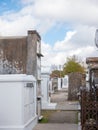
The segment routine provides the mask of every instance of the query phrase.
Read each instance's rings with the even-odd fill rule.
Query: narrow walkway
[[[65,123],[74,124],[72,123],[77,124],[78,121],[77,116],[77,112],[75,111],[65,111],[59,110],[57,111],[56,111],[49,116],[48,124],[49,123]]]
[[[66,102],[61,102],[57,103],[56,110],[62,110],[71,111],[75,111],[80,110],[80,107],[79,102],[75,101],[71,102],[72,101],[64,101]]]
[[[51,123],[47,123],[49,124],[39,124],[32,130],[78,130],[78,125],[76,124],[70,124],[64,123],[66,124],[62,124],[54,123],[56,124]]]
[[[52,112],[49,117],[48,123],[44,124],[42,124],[38,123],[36,127],[32,130],[80,130],[78,124],[76,123],[78,123],[77,119],[78,121],[77,117],[77,113],[79,109],[79,103],[77,102],[73,102],[67,101],[67,91],[63,90],[64,91],[59,91],[51,95],[51,102],[55,102],[57,103],[56,110],[57,111]]]
[[[64,91],[58,91],[53,94],[52,94],[51,98],[51,102],[56,102],[57,103],[56,110],[64,110],[68,111],[66,110],[71,111],[69,110],[73,111],[77,110],[75,111],[80,110],[80,106],[78,101],[69,101],[67,100],[68,96],[68,94],[67,90],[62,90]]]

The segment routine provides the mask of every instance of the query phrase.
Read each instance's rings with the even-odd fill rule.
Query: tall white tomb
[[[57,104],[55,103],[51,103],[50,100],[51,96],[50,98],[51,91],[50,87],[51,88],[50,74],[47,72],[43,72],[42,74],[41,72],[41,77],[42,79],[41,84],[42,98],[42,109],[55,109]]]

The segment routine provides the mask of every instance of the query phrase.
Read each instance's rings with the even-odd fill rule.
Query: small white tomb
[[[58,78],[58,90],[61,90],[62,88],[62,78]]]
[[[0,75],[0,130],[32,130],[33,128],[37,123],[36,106],[36,81],[34,77],[30,75],[20,74],[16,74],[14,75]]]
[[[62,88],[67,88],[68,89],[69,84],[69,80],[68,75],[65,75],[63,79],[63,83]]]
[[[50,103],[50,81],[49,77],[50,79],[49,73],[47,73],[43,72],[41,75],[42,80],[41,83],[42,99],[42,109],[55,109],[57,104],[55,103]]]
[[[58,90],[62,90],[64,88],[68,89],[68,84],[69,86],[68,81],[69,83],[68,79],[68,75],[63,76],[65,77],[59,78],[58,79]]]

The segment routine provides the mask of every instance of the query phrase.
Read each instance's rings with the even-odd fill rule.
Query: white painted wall
[[[63,79],[63,83],[62,88],[68,88],[69,84],[69,82],[68,75],[65,75]]]
[[[30,75],[20,74],[21,75],[18,74],[14,75],[0,75],[0,130],[32,130],[32,129],[37,123],[36,106],[36,81],[34,77]]]
[[[44,104],[48,102],[49,104],[49,74],[47,73],[42,73],[41,77],[42,79],[41,84],[42,98],[42,104]]]
[[[62,89],[61,82],[61,78],[58,78],[58,90],[61,90]]]
[[[42,109],[55,109],[55,108],[57,104],[55,103],[50,103],[50,98],[49,94],[50,92],[49,87],[51,87],[50,82],[50,78],[49,73],[42,73],[41,78],[42,78],[41,85],[42,99]]]
[[[61,90],[63,88],[68,88],[69,83],[67,82],[69,82],[68,79],[68,75],[66,75],[62,78],[58,78],[58,90]],[[61,82],[62,82],[62,83],[61,84]]]

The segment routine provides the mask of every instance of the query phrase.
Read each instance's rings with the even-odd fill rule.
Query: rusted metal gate
[[[80,102],[81,106],[81,122],[82,130],[98,130],[98,78],[94,77],[92,79],[92,75],[91,73],[95,71],[93,71],[91,70],[90,76],[89,87],[89,89],[85,88],[87,87],[82,87],[80,91],[81,93],[81,98]]]
[[[81,120],[82,130],[98,130],[98,101],[96,101],[96,97],[97,96],[93,95],[93,93],[89,91],[88,92],[85,88],[81,90]]]

